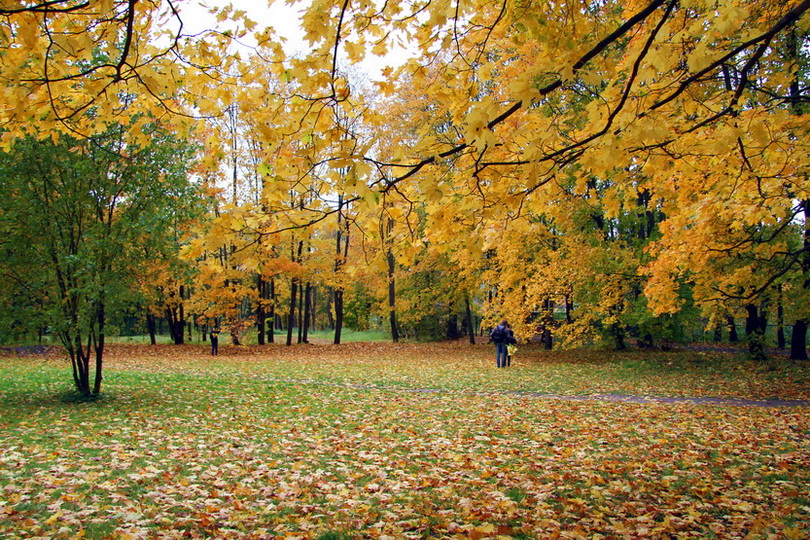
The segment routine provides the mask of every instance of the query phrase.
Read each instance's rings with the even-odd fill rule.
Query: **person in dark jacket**
[[[496,366],[499,368],[509,366],[510,362],[509,360],[507,346],[516,343],[516,339],[514,338],[514,334],[507,321],[503,320],[499,325],[494,328],[490,335],[490,340],[496,345]]]

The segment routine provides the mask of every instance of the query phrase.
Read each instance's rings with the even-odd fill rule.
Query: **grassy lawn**
[[[358,331],[350,329],[344,329],[341,333],[341,343],[359,342],[390,341],[390,334],[386,332],[370,330],[366,331]],[[108,342],[115,344],[150,344],[150,337],[146,335],[136,336],[108,336]],[[310,341],[322,343],[332,343],[334,339],[334,330],[329,330],[309,331],[308,336]],[[241,338],[245,345],[255,345],[259,342],[255,331],[251,330],[244,333]],[[190,341],[186,335],[186,341],[198,344],[204,344],[203,337],[199,330],[194,330]],[[160,334],[155,337],[158,344],[172,344],[170,335]],[[275,340],[282,343],[286,340],[287,332],[283,330],[275,330]],[[297,329],[293,335],[293,341],[297,341]],[[226,334],[220,341],[228,339]]]
[[[243,347],[223,346],[219,358],[208,357],[205,345],[171,346],[116,345],[109,349],[103,399],[88,404],[69,400],[69,366],[60,358],[0,358],[0,538],[497,538],[771,538],[806,538],[810,533],[810,407],[776,408],[681,404],[643,404],[544,397],[537,394],[582,395],[605,393],[663,396],[810,399],[810,366],[779,361],[762,364],[711,353],[646,353],[546,352],[522,346],[512,368],[497,371],[489,346],[353,343],[337,347],[322,345]]]

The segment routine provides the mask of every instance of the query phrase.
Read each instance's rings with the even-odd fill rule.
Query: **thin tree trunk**
[[[147,328],[149,335],[151,344],[156,346],[156,324],[155,317],[148,309],[146,315]]]
[[[77,353],[72,341],[68,336],[60,333],[60,337],[65,347],[71,362],[72,372],[74,380],[74,384],[79,391],[80,385],[80,370]]]
[[[785,349],[786,345],[786,340],[784,328],[784,318],[783,295],[782,285],[780,283],[777,289],[777,347],[780,349]]]
[[[343,324],[343,289],[334,289],[334,307],[335,311],[334,328],[334,344],[339,345],[341,342],[341,336]]]
[[[804,216],[804,228],[802,236],[802,241],[804,252],[800,261],[803,277],[802,287],[805,292],[810,291],[810,199],[804,199],[802,203]],[[807,336],[808,320],[805,316],[794,322],[791,338],[791,349],[790,358],[796,360],[808,360],[807,345]],[[802,94],[800,75],[800,71],[796,70],[790,85],[791,109],[792,114],[800,115],[807,112],[807,106]],[[789,34],[788,56],[792,61],[799,65],[801,45],[796,26],[793,26]],[[808,179],[807,173],[804,173],[805,184]]]
[[[337,308],[334,305],[336,289],[330,287],[329,292],[327,299],[327,307],[326,311],[328,328],[334,331],[335,329],[335,318],[333,314],[333,310]]]
[[[293,336],[293,329],[295,325],[295,315],[297,300],[298,281],[297,278],[292,278],[290,286],[291,288],[291,295],[287,326],[287,334],[286,345],[291,347]]]
[[[89,365],[90,361],[89,356],[89,350],[85,349],[83,345],[80,345],[77,349],[77,362],[79,366],[79,380],[77,386],[79,393],[85,396],[91,395],[91,391],[89,379]],[[82,340],[77,337],[77,341]]]
[[[184,305],[185,289],[182,284],[179,288],[179,297],[180,301],[178,311],[178,316],[179,316],[177,332],[180,339],[177,344],[182,345],[185,341],[184,336],[184,332],[186,324],[185,315]]]
[[[309,343],[308,339],[308,335],[310,324],[312,293],[312,286],[310,282],[307,282],[305,287],[304,302],[303,325],[303,334],[302,343]]]
[[[460,336],[458,325],[458,320],[457,315],[451,312],[448,317],[446,331],[446,336],[448,340],[457,340]],[[451,303],[450,309],[453,311],[454,307]]]
[[[722,340],[722,326],[719,324],[717,324],[714,329],[713,340],[716,343],[720,343]]]
[[[271,278],[269,284],[269,299],[271,300],[270,309],[268,316],[270,323],[267,327],[267,341],[270,343],[274,343],[275,326],[276,321],[275,302],[275,278]]]
[[[388,298],[389,324],[390,324],[392,341],[395,343],[399,341],[399,333],[397,325],[396,306],[396,292],[395,275],[396,263],[393,251],[393,236],[394,221],[389,217],[381,216],[379,225],[380,229],[380,237],[382,241],[386,257],[387,266]]]
[[[299,285],[299,281],[298,277],[293,277],[291,280],[291,293],[290,306],[288,318],[287,339],[286,345],[291,347],[294,328],[296,324],[296,307],[298,300],[297,296]],[[300,262],[302,257],[304,241],[298,241],[297,257],[294,251],[292,255],[293,262]],[[294,245],[293,243],[291,250],[294,250]]]
[[[350,232],[349,221],[343,212],[344,206],[348,207],[348,203],[344,203],[343,194],[339,194],[337,219],[338,223],[335,247],[335,262],[334,271],[337,278],[348,256]],[[329,310],[330,326],[334,327],[334,336],[333,343],[337,345],[341,343],[341,335],[343,326],[344,314],[344,290],[342,285],[338,285],[333,292],[333,297],[335,314],[333,320],[331,310]]]
[[[469,296],[465,294],[465,307],[467,322],[467,328],[469,340],[470,344],[475,344],[475,334],[474,323]]]
[[[100,394],[103,377],[102,378],[103,364],[103,356],[105,344],[105,326],[106,318],[105,305],[103,300],[98,303],[97,312],[98,335],[95,345],[95,353],[96,361],[95,378],[93,392],[94,396]]]
[[[257,274],[257,284],[258,300],[256,312],[257,340],[259,345],[265,345],[265,320],[266,316],[263,301],[265,300],[266,292],[266,284],[261,274]]]
[[[808,360],[808,357],[806,343],[806,338],[808,326],[808,323],[806,319],[799,319],[794,322],[791,337],[791,347],[790,358],[794,360]]]
[[[568,295],[566,295],[565,300],[565,313],[566,321],[569,325],[573,322],[573,318],[571,312],[572,310],[571,305],[571,301]]]
[[[183,338],[182,333],[178,335],[178,328],[179,326],[178,321],[177,312],[175,307],[166,307],[165,312],[166,316],[166,320],[171,339],[174,344],[182,344]]]
[[[297,339],[297,343],[303,343],[304,310],[304,284],[299,282],[298,288],[299,286],[298,296],[299,294],[298,304]]]
[[[399,334],[397,326],[396,307],[396,292],[394,271],[395,269],[395,261],[393,253],[389,248],[387,255],[388,271],[388,297],[389,319],[391,330],[392,341],[396,344],[399,340]]]
[[[748,343],[748,347],[749,353],[754,360],[762,360],[766,359],[764,339],[764,332],[766,321],[765,317],[760,311],[757,306],[753,304],[748,304],[746,308],[748,315],[746,322],[746,335]]]
[[[312,285],[312,289],[310,303],[310,324],[309,328],[313,331],[318,331],[317,322],[317,310],[318,292],[318,288],[316,285]]]
[[[794,322],[791,340],[791,351],[790,358],[796,360],[808,360],[807,345],[807,338],[808,318],[801,318]],[[810,291],[810,199],[807,199],[802,202],[804,210],[804,219],[803,244],[804,252],[801,263],[802,272],[804,277],[802,285],[805,291]]]
[[[739,342],[739,337],[736,328],[736,324],[735,320],[733,316],[729,315],[727,318],[727,323],[729,330],[729,340],[731,343],[735,343]]]

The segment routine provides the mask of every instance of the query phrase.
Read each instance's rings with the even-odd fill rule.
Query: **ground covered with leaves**
[[[800,403],[790,407],[739,406],[696,401],[637,403],[584,397],[596,394],[798,400],[810,400],[810,365],[778,361],[759,364],[714,352],[639,353],[545,352],[522,346],[511,369],[496,370],[490,347],[461,344],[433,345],[351,344],[253,348],[222,347],[221,355],[213,360],[202,346],[116,346],[110,350],[102,399],[94,402],[70,401],[69,366],[60,357],[5,357],[0,362],[0,538],[556,538],[803,538],[810,534],[810,407]]]

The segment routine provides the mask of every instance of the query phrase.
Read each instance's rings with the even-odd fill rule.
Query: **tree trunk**
[[[794,360],[808,360],[806,341],[808,322],[806,319],[800,319],[794,322],[791,338],[791,345],[790,358]]]
[[[554,322],[554,313],[555,303],[548,298],[545,303],[546,313],[543,320],[543,330],[541,338],[541,341],[545,350],[553,350],[553,335],[552,330]],[[622,345],[624,342],[623,335],[621,339]]]
[[[150,341],[151,345],[156,345],[156,325],[155,316],[151,312],[147,310],[146,317],[147,327],[148,333],[150,337]]]
[[[77,363],[79,366],[79,379],[77,383],[77,389],[80,394],[84,396],[90,396],[92,392],[91,391],[89,375],[90,365],[89,348],[86,349],[82,344],[77,349]]]
[[[344,204],[348,208],[348,203],[344,202],[344,197],[340,193],[338,203],[338,211],[337,215],[338,227],[335,246],[335,264],[334,269],[335,275],[339,278],[339,273],[347,259],[349,247],[349,235],[350,231],[348,218],[343,215]],[[337,345],[341,343],[341,338],[344,316],[344,290],[342,285],[339,285],[334,288],[332,299],[334,308],[334,319],[332,319],[332,311],[328,310],[330,322],[330,326],[334,328],[334,336],[333,343]]]
[[[309,329],[312,331],[318,331],[317,322],[317,311],[318,289],[317,285],[312,285],[311,295],[309,304],[310,308],[310,320]]]
[[[735,320],[733,316],[729,315],[727,318],[727,323],[729,330],[729,340],[731,343],[735,343],[739,342],[739,337],[736,328],[736,324]]]
[[[568,295],[566,295],[565,300],[565,312],[566,322],[570,325],[573,321],[571,302],[571,301]]]
[[[335,303],[336,288],[330,288],[327,300],[327,306],[326,310],[328,329],[335,331],[335,321],[334,310],[336,310]]]
[[[304,292],[304,284],[299,282],[298,288],[299,286],[298,297],[299,295],[298,304],[297,337],[297,343],[303,343],[304,309],[304,301],[305,297]]]
[[[259,345],[265,345],[265,322],[266,316],[263,301],[265,300],[266,292],[266,284],[261,274],[257,274],[257,284],[258,300],[256,312],[257,339]]]
[[[80,365],[79,365],[77,352],[72,341],[68,339],[63,335],[60,335],[65,347],[71,362],[72,372],[75,387],[80,391]]]
[[[89,381],[89,351],[84,348],[81,338],[79,334],[75,318],[71,329],[60,332],[60,337],[71,361],[74,382],[77,392],[83,396],[89,396],[92,394]]]
[[[238,318],[237,321],[233,322],[229,325],[230,329],[229,334],[231,338],[231,343],[236,346],[241,345],[241,336],[240,334],[241,330],[238,324]]]
[[[627,349],[627,344],[625,338],[625,333],[623,328],[620,323],[615,323],[610,325],[609,329],[609,333],[614,341],[614,346],[617,351],[622,351]]]
[[[388,272],[388,296],[389,318],[391,329],[391,333],[392,341],[396,344],[399,340],[399,335],[397,327],[396,306],[396,293],[394,272],[395,268],[395,261],[393,253],[390,249],[387,254]]]
[[[764,338],[766,323],[766,318],[760,311],[756,305],[750,304],[746,306],[748,315],[746,322],[746,335],[748,343],[748,351],[752,358],[756,360],[766,360]]]
[[[777,289],[777,346],[780,350],[786,348],[786,340],[784,328],[784,317],[783,296],[782,285],[780,284]]]
[[[805,293],[810,292],[810,199],[803,199],[802,203],[804,218],[804,228],[802,236],[802,244],[804,251],[800,263],[804,280],[801,285]],[[808,360],[806,335],[807,335],[808,320],[805,316],[794,322],[793,330],[791,338],[791,351],[790,358],[796,360]],[[791,109],[792,114],[800,115],[807,112],[807,104],[802,95],[802,84],[800,70],[796,70],[790,85]],[[792,26],[789,35],[789,57],[796,65],[800,65],[800,53],[803,46],[800,41],[796,26]],[[805,183],[808,179],[806,171],[804,177]]]
[[[275,307],[275,278],[271,278],[269,285],[269,299],[271,302],[268,317],[270,323],[267,327],[267,339],[268,343],[274,343],[275,325],[276,314]]]
[[[105,328],[106,316],[105,305],[102,300],[98,305],[97,310],[97,315],[98,333],[94,349],[96,358],[95,361],[96,365],[94,386],[93,391],[93,395],[99,395],[101,391],[103,364],[103,356],[105,344]]]
[[[179,301],[174,305],[167,305],[165,309],[167,323],[168,323],[170,335],[175,345],[182,345],[184,342],[184,326],[185,324],[183,303],[184,287],[180,285],[179,292]],[[175,296],[171,293],[170,298]]]
[[[291,347],[292,343],[293,333],[296,323],[296,307],[298,300],[297,296],[299,285],[299,278],[294,276],[291,280],[290,308],[289,309],[288,319],[287,338],[286,345]],[[291,244],[292,260],[294,262],[300,262],[302,257],[304,241],[298,241],[297,257],[295,251],[295,244]]]
[[[803,317],[794,322],[791,338],[791,346],[790,359],[797,360],[808,360],[807,347],[807,337],[808,319]],[[804,252],[801,263],[802,272],[804,277],[802,285],[805,291],[810,291],[810,198],[802,201],[804,216],[803,246]]]
[[[344,292],[342,288],[334,289],[334,308],[335,312],[334,327],[334,344],[339,345],[341,342],[341,335],[342,331],[344,314],[343,309],[343,296]]]
[[[305,287],[304,300],[303,329],[303,343],[309,343],[308,338],[311,314],[312,296],[312,286],[310,282],[307,282]]]
[[[179,341],[177,344],[181,345],[184,344],[184,334],[186,323],[184,307],[185,288],[182,284],[179,288],[179,297],[180,301],[178,309],[178,325],[177,332],[179,337]]]
[[[803,250],[805,250],[801,261],[801,267],[804,278],[802,288],[806,291],[810,291],[810,198],[802,201],[804,213]],[[808,319],[803,317],[794,322],[791,340],[791,349],[790,358],[794,360],[808,360],[806,334],[807,336]]]
[[[174,344],[179,345],[184,344],[183,322],[179,316],[177,307],[173,307],[167,306],[165,310],[167,324],[171,338]]]
[[[287,325],[287,334],[286,345],[291,347],[293,338],[293,330],[296,322],[295,319],[295,314],[297,302],[297,298],[298,282],[297,278],[292,278],[290,288],[291,288],[290,301]]]
[[[474,324],[470,301],[469,296],[465,296],[465,308],[467,323],[467,328],[469,340],[470,344],[475,344],[475,333]]]
[[[448,318],[446,333],[447,340],[454,340],[458,339],[460,335],[459,331],[458,322],[458,317],[454,314],[450,314]]]

